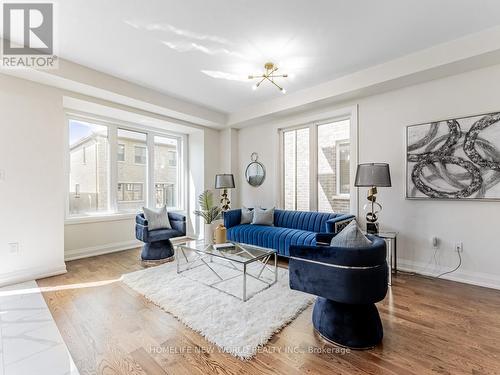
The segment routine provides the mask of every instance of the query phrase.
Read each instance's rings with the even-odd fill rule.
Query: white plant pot
[[[205,244],[213,244],[214,230],[214,225],[212,224],[205,224],[204,227],[204,240]]]

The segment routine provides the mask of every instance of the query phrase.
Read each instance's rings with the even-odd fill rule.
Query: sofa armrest
[[[136,224],[138,224],[146,227],[148,226],[148,222],[145,218],[143,213],[140,213],[136,215]]]
[[[223,213],[224,225],[227,229],[228,229],[235,226],[240,224],[241,220],[241,209],[233,209],[227,211]]]
[[[354,219],[355,219],[355,216],[350,214],[344,214],[335,217],[326,221],[326,232],[329,233],[337,233],[339,232]]]
[[[138,223],[136,223],[135,229],[136,239],[143,242],[148,242],[149,233],[148,228],[147,226],[142,225]]]
[[[186,235],[186,216],[180,213],[168,212],[168,215],[169,219],[172,229],[174,229],[180,232],[184,235]]]

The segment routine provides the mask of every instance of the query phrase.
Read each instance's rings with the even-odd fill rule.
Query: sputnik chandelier
[[[264,65],[265,71],[263,74],[255,75],[248,75],[248,79],[252,80],[255,79],[260,80],[252,87],[254,91],[265,81],[267,80],[275,86],[284,94],[286,93],[286,90],[275,82],[275,78],[287,78],[289,74],[280,74],[282,75],[275,74],[278,68],[273,62],[268,62]]]

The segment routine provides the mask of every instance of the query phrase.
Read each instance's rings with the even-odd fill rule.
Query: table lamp
[[[391,181],[389,164],[385,163],[366,163],[358,165],[355,180],[355,187],[369,187],[367,198],[370,203],[365,204],[364,208],[365,210],[369,207],[372,209],[366,215],[367,226],[366,228],[368,233],[376,234],[379,230],[379,226],[377,214],[382,210],[382,206],[376,201],[377,187],[391,187]]]
[[[230,209],[230,201],[228,198],[227,189],[235,188],[234,178],[233,174],[217,174],[215,180],[215,189],[223,189],[223,193],[221,194],[221,198],[220,200],[222,211],[226,211]]]

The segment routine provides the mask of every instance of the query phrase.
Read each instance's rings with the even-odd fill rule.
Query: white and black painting
[[[407,198],[462,199],[500,199],[500,112],[482,115],[441,121],[407,127],[407,175],[406,194]]]

